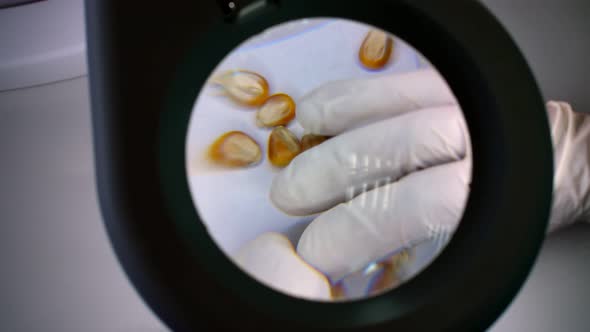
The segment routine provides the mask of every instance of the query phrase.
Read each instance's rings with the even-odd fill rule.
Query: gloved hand
[[[291,215],[307,215],[320,213],[305,230],[297,245],[297,252],[273,250],[284,245],[279,236],[261,236],[243,248],[237,257],[237,263],[256,278],[292,295],[322,299],[330,299],[326,286],[400,249],[414,246],[422,242],[435,240],[445,243],[458,225],[469,191],[471,163],[469,137],[460,109],[444,80],[434,70],[424,70],[401,75],[383,76],[367,80],[340,81],[326,84],[307,95],[298,104],[297,120],[308,133],[335,137],[299,155],[273,181],[270,198],[279,209]],[[547,106],[555,150],[555,187],[549,232],[588,216],[590,185],[589,147],[590,141],[590,122],[586,115],[576,114],[567,103],[549,102]],[[282,254],[281,262],[271,266],[265,265],[270,254],[276,258]]]

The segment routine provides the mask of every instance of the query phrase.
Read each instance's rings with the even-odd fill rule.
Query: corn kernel
[[[301,140],[302,152],[307,150],[322,143],[330,137],[317,135],[309,134],[307,134],[303,136]]]
[[[272,165],[279,167],[284,167],[288,165],[294,157],[295,158],[301,151],[300,143],[296,136],[286,128],[282,126],[278,126],[273,129],[269,136],[268,147],[268,158]]]
[[[359,60],[364,66],[370,69],[381,69],[388,62],[392,52],[393,46],[393,39],[386,33],[380,30],[370,30],[366,36],[359,50]]]
[[[331,285],[331,290],[330,288],[331,294],[331,298],[334,300],[341,300],[346,298],[346,291],[342,283],[341,282],[336,284]]]
[[[368,291],[368,295],[372,296],[377,295],[385,291],[389,290],[393,288],[399,284],[399,280],[397,277],[395,269],[390,265],[384,265],[379,275],[372,283]]]
[[[259,162],[261,159],[261,149],[257,142],[243,132],[237,131],[232,131],[223,135],[216,139],[209,149],[209,156],[212,161],[217,164],[230,167],[244,167],[252,165]]]
[[[247,106],[259,106],[265,102],[269,93],[269,85],[266,79],[262,76],[254,72],[242,70],[231,70],[214,77],[211,81],[215,84],[221,86],[226,94],[237,103]]]
[[[405,264],[409,263],[412,258],[412,251],[405,250],[383,261],[378,264],[381,269],[380,273],[373,281],[368,291],[369,295],[375,295],[391,289],[399,285],[401,281],[398,276],[400,268]]]
[[[295,116],[295,111],[296,107],[295,103],[291,97],[285,94],[279,93],[281,94],[276,94],[269,97],[258,111],[256,118],[258,126],[263,127],[271,127],[288,124]]]

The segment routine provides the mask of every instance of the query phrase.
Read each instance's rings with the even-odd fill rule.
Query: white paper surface
[[[274,231],[288,235],[294,244],[305,227],[314,217],[290,217],[273,206],[269,198],[269,191],[274,175],[281,170],[271,166],[266,157],[267,141],[270,130],[257,127],[255,121],[255,109],[241,108],[225,97],[215,94],[211,88],[204,88],[195,104],[187,138],[187,169],[191,192],[198,211],[210,234],[223,251],[230,256],[244,244],[265,232]],[[323,84],[333,80],[360,78],[415,70],[428,65],[416,51],[399,38],[394,37],[394,51],[388,65],[381,71],[367,71],[358,62],[358,50],[370,26],[349,21],[331,20],[307,20],[278,27],[251,39],[242,45],[221,62],[215,73],[230,69],[244,69],[259,73],[269,81],[271,94],[282,92],[289,94],[297,102],[302,96]],[[216,172],[202,168],[198,160],[217,137],[231,130],[241,130],[260,143],[264,156],[263,161],[256,166],[244,169]],[[302,129],[294,120],[288,127],[301,138]]]

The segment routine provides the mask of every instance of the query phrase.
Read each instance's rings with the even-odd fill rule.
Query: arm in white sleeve
[[[590,115],[582,113],[576,113],[568,103],[551,101],[547,103],[547,107],[551,128],[551,132],[554,149],[554,190],[549,232],[559,229],[579,221],[590,222]]]

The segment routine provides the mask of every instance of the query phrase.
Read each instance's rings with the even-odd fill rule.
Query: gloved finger
[[[277,208],[290,215],[307,215],[321,212],[371,189],[394,181],[411,172],[428,167],[463,159],[466,154],[468,137],[462,114],[457,106],[447,106],[439,108],[426,109],[386,120],[341,134],[299,155],[273,179],[270,192],[270,199]]]
[[[320,300],[331,300],[331,287],[325,276],[303,261],[296,253],[292,244],[283,234],[272,233],[264,233],[241,248],[234,258],[237,265],[261,283],[295,297]]]
[[[302,98],[298,103],[297,120],[306,132],[318,135],[335,136],[347,130],[411,111],[427,108],[456,104],[456,101],[450,89],[440,74],[431,68],[408,73],[384,76],[368,79],[347,80],[331,82],[318,88]]]
[[[411,247],[428,240],[446,242],[458,224],[466,202],[472,160],[466,159],[461,161],[438,166],[413,173],[395,183],[380,187],[359,196],[349,202],[341,204],[318,216],[305,230],[298,243],[297,252],[307,262],[329,277],[333,284],[347,275],[363,269],[373,262],[386,258],[398,250]]]

